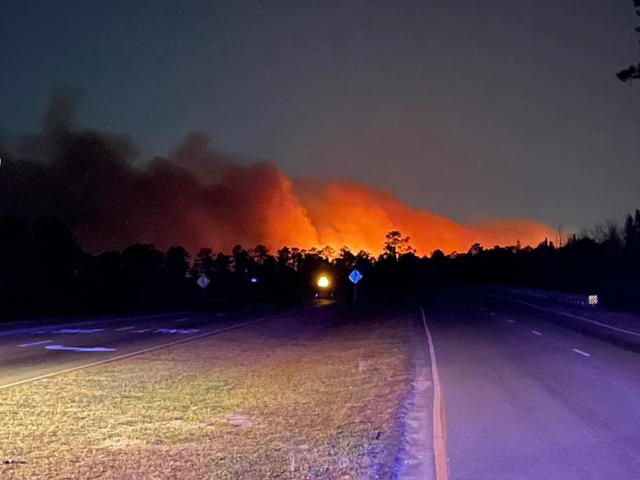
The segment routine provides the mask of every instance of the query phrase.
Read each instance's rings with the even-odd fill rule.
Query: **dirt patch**
[[[0,394],[0,461],[13,459],[14,463],[0,465],[1,479],[270,479],[346,479],[389,478],[400,438],[397,407],[409,388],[408,357],[413,336],[409,319],[383,316],[354,325],[337,318],[338,328],[323,329],[316,323],[330,313],[308,313],[301,319],[284,318],[277,324],[239,330],[115,363],[8,389]]]

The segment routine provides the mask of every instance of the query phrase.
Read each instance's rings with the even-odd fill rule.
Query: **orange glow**
[[[331,181],[321,182],[302,180],[295,183],[298,200],[303,207],[310,224],[314,226],[317,234],[316,246],[330,245],[337,251],[345,244],[354,252],[365,250],[375,254],[381,253],[385,235],[392,230],[399,230],[403,236],[410,236],[410,243],[420,255],[429,254],[438,248],[446,254],[454,252],[467,252],[472,244],[479,243],[486,247],[514,245],[519,240],[522,245],[536,245],[546,237],[554,238],[554,231],[545,224],[525,219],[495,219],[467,226],[463,226],[446,217],[433,214],[425,209],[414,209],[401,202],[392,194],[382,191],[376,191],[365,185],[351,181]]]
[[[409,207],[389,192],[376,190],[358,182],[345,180],[290,179],[272,163],[263,162],[249,165],[234,165],[224,176],[208,185],[224,202],[214,210],[205,206],[192,218],[201,236],[200,245],[208,245],[217,250],[229,250],[236,244],[247,246],[264,244],[274,253],[283,246],[304,248],[331,246],[338,255],[342,246],[347,246],[355,253],[364,250],[376,255],[382,253],[385,236],[390,230],[399,230],[403,236],[409,236],[411,246],[416,249],[418,255],[429,255],[438,248],[446,254],[454,252],[465,253],[476,242],[486,247],[515,245],[518,239],[522,246],[535,246],[546,238],[555,239],[555,233],[549,226],[532,220],[496,218],[464,226],[444,216],[433,214],[426,209]]]

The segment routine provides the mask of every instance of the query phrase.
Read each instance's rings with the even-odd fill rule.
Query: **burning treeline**
[[[15,215],[31,222],[43,214],[51,214],[70,224],[83,246],[93,252],[121,248],[134,243],[150,243],[160,248],[180,244],[192,252],[205,245],[219,251],[229,251],[236,243],[247,247],[262,244],[273,250],[286,246],[303,248],[332,246],[337,252],[344,244],[354,251],[364,250],[380,254],[387,231],[398,230],[410,237],[412,246],[422,255],[440,249],[446,253],[467,251],[476,241],[486,246],[537,243],[553,233],[548,226],[529,220],[500,219],[473,226],[465,226],[423,209],[410,208],[392,195],[353,181],[288,178],[278,167],[269,162],[242,164],[210,148],[204,135],[191,134],[166,158],[140,159],[135,144],[129,137],[102,134],[76,128],[67,111],[54,100],[41,134],[25,137],[11,153],[0,151],[4,160],[0,176],[0,214]]]

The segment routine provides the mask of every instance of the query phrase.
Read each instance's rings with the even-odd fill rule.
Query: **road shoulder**
[[[416,335],[412,351],[412,377],[411,392],[407,407],[408,411],[405,421],[405,447],[403,453],[403,467],[399,475],[399,480],[431,480],[436,478],[434,459],[433,426],[433,382],[428,340],[421,319],[416,320],[414,328]]]

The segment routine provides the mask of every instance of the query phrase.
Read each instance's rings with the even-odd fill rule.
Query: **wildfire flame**
[[[221,184],[241,185],[240,190],[247,191],[241,186],[246,182],[250,183],[253,193],[250,201],[255,204],[260,213],[244,245],[263,243],[273,250],[284,246],[304,248],[330,246],[338,252],[343,245],[355,252],[363,250],[376,254],[382,253],[385,234],[395,229],[410,237],[410,243],[420,255],[430,254],[438,248],[447,254],[455,251],[466,252],[472,244],[479,243],[487,247],[513,245],[518,241],[523,245],[535,245],[547,238],[553,238],[554,231],[545,224],[525,219],[496,219],[473,225],[464,226],[446,217],[434,214],[425,209],[410,208],[389,192],[373,190],[366,185],[354,181],[305,179],[290,179],[272,163],[262,163],[248,166],[221,180]],[[231,247],[216,241],[217,228],[212,234],[211,241],[222,249]]]

